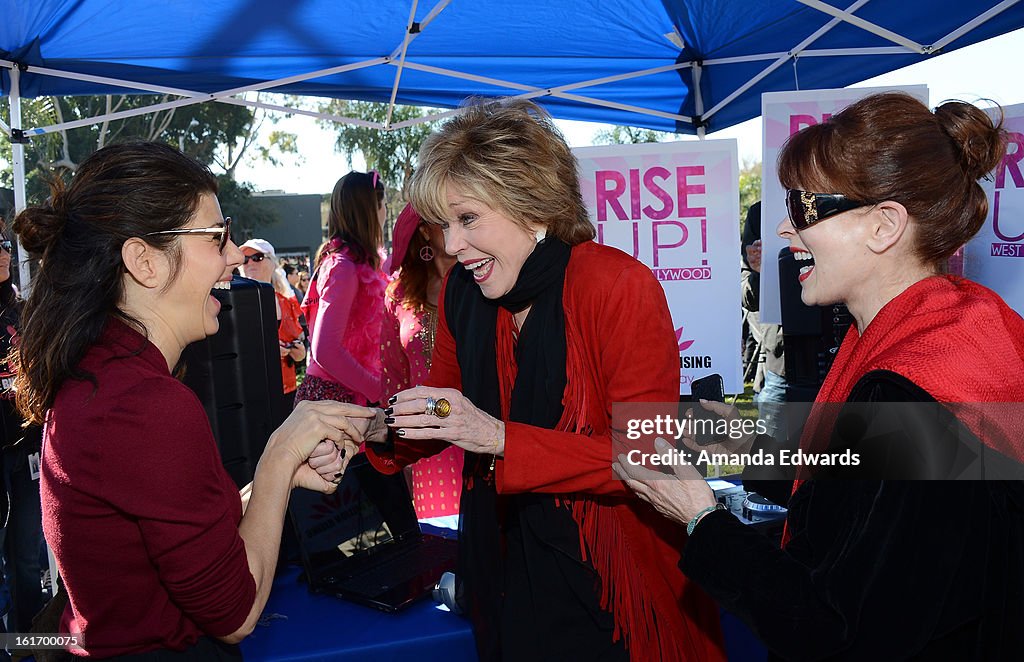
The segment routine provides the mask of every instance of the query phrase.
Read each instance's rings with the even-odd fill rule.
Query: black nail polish
[[[389,425],[395,423],[395,418],[393,417],[388,417],[384,419],[384,423]]]
[[[346,449],[341,449],[340,452],[340,458],[344,459],[346,456]]]
[[[334,475],[334,477],[335,479],[340,478],[343,476],[343,472],[339,472]]]
[[[394,411],[392,407],[388,407],[388,408],[384,410],[385,415],[388,416],[392,416],[394,412]]]
[[[394,404],[397,402],[397,395],[390,398],[389,397],[388,403],[393,405]]]
[[[403,429],[399,429],[394,433],[398,436],[403,437],[405,436],[405,430]]]

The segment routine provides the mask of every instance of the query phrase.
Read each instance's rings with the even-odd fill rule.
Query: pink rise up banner
[[[989,211],[984,226],[966,247],[964,261],[964,275],[995,291],[1019,314],[1024,315],[1024,103],[1003,108],[1003,125],[1008,137],[1007,153],[992,174],[980,182],[988,197]]]
[[[689,395],[692,380],[714,373],[721,373],[727,393],[743,392],[740,348],[741,326],[739,256],[739,207],[737,149],[735,140],[710,140],[579,148],[574,150],[580,164],[582,194],[600,243],[616,247],[647,265],[663,286],[673,320],[679,352],[681,394]]]

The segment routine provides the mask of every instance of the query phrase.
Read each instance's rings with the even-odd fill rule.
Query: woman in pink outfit
[[[306,377],[296,394],[296,401],[328,399],[362,405],[378,402],[382,397],[380,343],[385,279],[380,270],[382,229],[386,216],[384,187],[376,172],[364,173],[353,171],[341,178],[334,187],[328,221],[328,239],[319,249],[312,278],[302,308],[308,324],[311,348]]]
[[[399,216],[394,229],[392,254],[385,265],[384,272],[395,277],[387,289],[385,300],[386,315],[382,343],[384,395],[388,396],[423,383],[429,374],[437,320],[437,301],[444,277],[456,259],[445,252],[443,234],[438,226],[423,222],[411,205],[407,205]],[[442,453],[419,461],[412,465],[413,493],[417,516],[421,518],[458,515],[462,483],[463,450],[453,444]]]

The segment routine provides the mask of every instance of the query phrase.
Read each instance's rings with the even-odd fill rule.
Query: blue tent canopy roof
[[[165,88],[211,94],[348,65],[351,70],[272,87],[275,92],[388,102],[400,69],[396,103],[456,108],[469,95],[533,94],[554,116],[692,133],[700,126],[715,131],[759,115],[761,92],[843,86],[931,57],[936,43],[944,53],[1024,26],[1024,2],[989,0],[829,0],[555,0],[456,0],[417,4],[414,29],[404,61],[401,57],[412,1],[340,2],[336,0],[166,0],[153,4],[113,0],[0,0],[0,92],[11,92],[11,66],[20,66],[20,95],[25,96],[119,93]],[[129,88],[86,78],[90,76],[137,83]],[[959,28],[981,17],[977,25],[943,44]],[[829,15],[852,6],[853,19]]]

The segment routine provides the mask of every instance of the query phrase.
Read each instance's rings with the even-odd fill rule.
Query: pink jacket
[[[355,262],[347,248],[343,246],[324,255],[315,278],[311,282],[302,306],[308,324],[311,348],[307,374],[338,383],[366,398],[370,402],[379,401],[382,397],[380,344],[384,305],[385,280],[383,274],[369,265]]]

